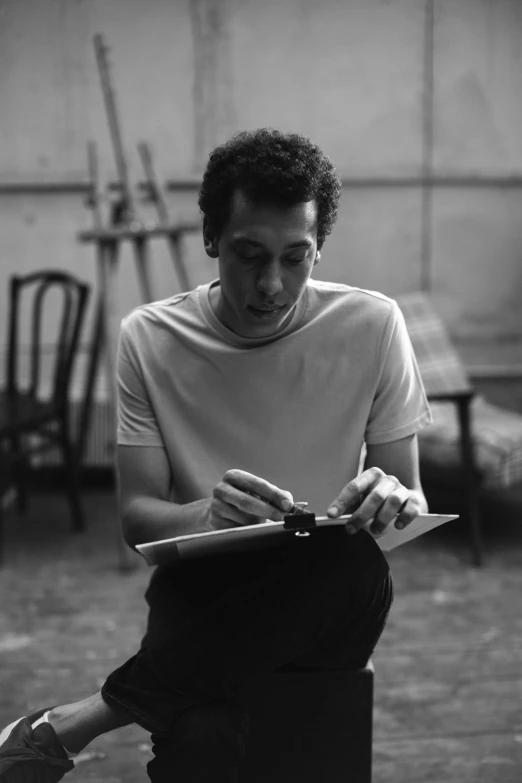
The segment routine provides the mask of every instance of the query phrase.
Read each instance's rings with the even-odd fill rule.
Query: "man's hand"
[[[352,515],[346,526],[347,533],[355,533],[373,518],[370,532],[375,535],[380,535],[395,518],[395,528],[401,529],[406,526],[423,511],[423,503],[419,493],[402,485],[395,476],[387,475],[379,467],[373,467],[366,470],[346,485],[328,509],[328,516],[334,518],[342,514],[351,513]]]
[[[233,469],[227,471],[222,479],[213,491],[213,497],[209,499],[208,516],[208,523],[211,530],[225,529],[237,526],[257,524],[266,520],[283,521],[284,515],[293,507],[293,498],[290,492],[282,490],[263,479],[252,474],[238,469]]]

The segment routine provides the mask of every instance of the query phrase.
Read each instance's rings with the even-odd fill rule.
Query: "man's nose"
[[[263,268],[258,277],[257,284],[257,289],[269,297],[280,293],[283,289],[283,285],[280,266],[278,263],[271,263]]]

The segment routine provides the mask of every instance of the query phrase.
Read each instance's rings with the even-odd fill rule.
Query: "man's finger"
[[[229,523],[233,526],[244,526],[253,525],[265,522],[266,518],[250,515],[240,511],[237,507],[231,506],[223,501],[219,501],[219,506],[217,510],[221,518]]]
[[[257,498],[283,511],[290,511],[293,505],[293,498],[291,493],[280,489],[269,482],[253,474],[237,469],[233,469],[226,472],[223,480],[234,487]]]
[[[410,490],[401,485],[389,495],[374,516],[373,521],[370,528],[370,532],[374,535],[379,535],[383,533],[388,525],[392,522],[406,505],[410,496]]]
[[[214,496],[219,498],[223,502],[231,506],[236,508],[246,516],[251,516],[278,521],[283,519],[284,513],[272,504],[249,492],[244,491],[223,480],[214,490]]]
[[[421,512],[420,502],[417,496],[412,495],[401,508],[394,524],[397,529],[402,529],[405,527],[418,517]]]
[[[347,530],[355,532],[366,525],[372,519],[377,515],[384,506],[389,497],[398,490],[398,481],[393,477],[383,476],[370,491],[359,507],[353,513],[347,525]],[[395,507],[398,509],[400,503]]]
[[[381,469],[375,467],[365,471],[347,484],[329,507],[327,512],[328,516],[333,517],[339,516],[347,512],[351,511],[354,506],[358,506],[371,489],[380,481],[385,474]]]

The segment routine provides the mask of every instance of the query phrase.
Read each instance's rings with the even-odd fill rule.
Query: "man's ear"
[[[205,251],[209,257],[214,258],[218,258],[219,254],[218,245],[218,240],[216,236],[209,226],[205,219],[203,225],[203,238]]]
[[[317,251],[316,254],[316,256],[314,262],[314,266],[318,264],[320,262],[321,258],[321,251]]]

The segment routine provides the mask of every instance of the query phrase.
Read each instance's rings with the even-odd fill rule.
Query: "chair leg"
[[[1,495],[0,497],[0,566],[2,566],[4,562],[4,550],[5,546],[4,531],[3,521],[4,515],[3,503],[4,499]]]
[[[11,439],[11,457],[13,464],[13,476],[17,494],[16,497],[16,505],[19,516],[25,516],[27,512],[28,506],[27,476],[28,470],[27,463],[22,456],[21,451],[21,447],[20,436],[16,436]]]
[[[20,463],[19,464],[16,480],[17,494],[17,509],[20,516],[26,516],[28,509],[27,471],[26,464]]]
[[[461,439],[461,453],[464,472],[465,487],[471,539],[472,559],[474,565],[478,567],[483,566],[483,544],[481,530],[481,517],[479,501],[479,478],[475,463],[471,429],[469,400],[459,400],[458,410],[459,416]]]
[[[61,444],[65,472],[67,484],[67,490],[71,511],[72,527],[75,532],[83,532],[85,529],[85,520],[81,495],[81,488],[80,484],[81,472],[81,467],[76,448],[73,446],[68,433],[66,427],[62,427]]]
[[[467,504],[468,508],[471,544],[473,564],[478,567],[483,566],[483,540],[481,530],[481,515],[478,497],[478,488],[472,478],[467,489]]]

